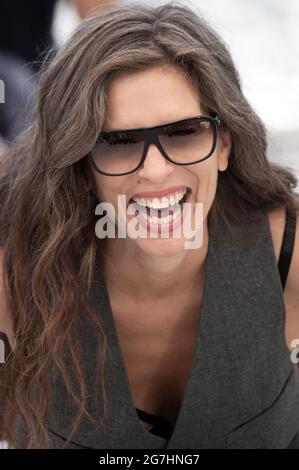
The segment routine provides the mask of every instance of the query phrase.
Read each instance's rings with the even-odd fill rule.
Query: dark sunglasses
[[[148,147],[152,144],[156,146],[167,161],[177,165],[190,165],[204,161],[212,155],[216,147],[217,141],[217,130],[221,125],[221,121],[217,115],[210,116],[206,115],[201,115],[152,127],[123,130],[104,131],[99,134],[96,145],[87,156],[93,168],[99,173],[110,176],[120,176],[132,173],[142,166],[146,158]]]

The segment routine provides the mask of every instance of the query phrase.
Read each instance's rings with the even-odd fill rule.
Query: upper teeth
[[[187,189],[184,190],[173,194],[169,197],[166,197],[149,199],[141,198],[133,198],[134,201],[143,206],[146,206],[150,208],[159,209],[167,208],[168,207],[179,203],[179,202],[187,192]]]

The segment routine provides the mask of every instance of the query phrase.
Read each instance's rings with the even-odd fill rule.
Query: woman
[[[173,3],[157,7],[129,5],[84,20],[67,44],[44,69],[40,79],[36,120],[16,143],[2,165],[1,194],[2,199],[1,228],[3,278],[1,323],[12,347],[1,370],[3,412],[0,435],[14,447],[129,448],[276,448],[299,447],[299,377],[291,353],[299,333],[299,257],[298,200],[295,177],[286,169],[267,161],[265,127],[243,96],[237,71],[224,44],[206,22],[185,6]],[[125,196],[125,208],[139,209],[125,214],[123,229],[136,220],[147,236],[105,236],[98,229],[97,204],[105,202],[117,215],[124,214],[118,204],[118,195]],[[202,207],[202,243],[187,250],[185,231],[175,238],[176,226],[183,226],[181,202],[189,204],[192,226],[197,230],[196,207]],[[162,238],[163,229],[169,229],[168,237]],[[165,209],[172,209],[164,219]],[[172,221],[176,212],[179,222]]]

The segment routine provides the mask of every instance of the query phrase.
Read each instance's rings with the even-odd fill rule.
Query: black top
[[[294,246],[296,225],[296,212],[287,210],[286,213],[286,221],[283,239],[279,257],[278,265],[279,273],[283,291],[285,286],[291,261]],[[169,440],[173,430],[173,426],[165,420],[157,416],[136,408],[138,417],[142,420],[155,426],[148,431]]]
[[[170,437],[173,430],[173,426],[165,420],[164,419],[137,408],[136,409],[138,416],[141,420],[154,425],[154,427],[150,429],[149,433],[150,432],[157,435],[162,437],[168,440]]]
[[[286,222],[282,244],[280,254],[278,265],[281,281],[283,291],[284,290],[292,257],[292,254],[294,246],[296,226],[296,211],[287,211],[286,216]]]

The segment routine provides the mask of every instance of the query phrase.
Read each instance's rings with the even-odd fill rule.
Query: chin
[[[137,238],[132,241],[138,249],[142,250],[146,254],[159,257],[165,257],[174,256],[184,252],[185,250],[185,243],[186,239],[184,237],[180,239],[170,238]]]

